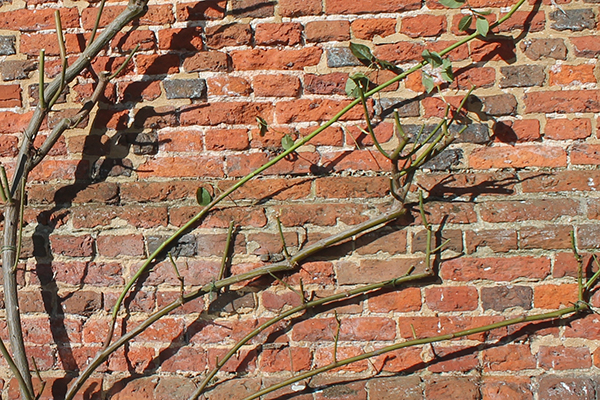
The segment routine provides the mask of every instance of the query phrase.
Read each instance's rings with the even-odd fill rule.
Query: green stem
[[[14,361],[7,349],[3,341],[0,338],[0,352],[5,359],[11,370],[18,382],[21,389],[21,393],[25,394],[27,400],[34,400],[34,395],[30,392],[29,388]]]
[[[504,327],[520,323],[552,319],[558,318],[568,314],[581,312],[588,309],[588,306],[584,304],[577,304],[571,307],[547,313],[520,317],[462,331],[428,338],[416,339],[392,345],[373,351],[362,354],[358,356],[348,358],[295,376],[289,379],[264,389],[244,398],[243,400],[250,400],[255,399],[292,384],[329,371],[333,369],[403,348],[438,342],[485,332]]]
[[[190,396],[190,400],[195,399],[199,396],[221,368],[231,357],[235,355],[240,348],[253,338],[271,326],[293,315],[306,310],[340,300],[351,298],[357,295],[388,287],[393,287],[401,284],[431,277],[433,272],[429,269],[424,273],[413,275],[409,275],[386,281],[367,285],[357,288],[305,303],[290,309],[267,321],[242,338],[235,346],[230,349],[223,359],[220,359],[216,366],[204,379],[196,391]]]

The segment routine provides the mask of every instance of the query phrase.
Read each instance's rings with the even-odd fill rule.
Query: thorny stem
[[[151,315],[137,326],[100,351],[81,374],[74,382],[67,393],[65,400],[71,400],[94,370],[106,360],[112,353],[144,331],[148,327],[161,318],[182,305],[208,293],[214,292],[237,283],[242,282],[273,273],[293,270],[303,260],[320,251],[346,239],[364,232],[370,229],[398,218],[407,212],[404,208],[399,208],[352,227],[342,232],[320,240],[300,251],[288,260],[266,266],[244,273],[228,277],[218,281],[209,283],[173,302]]]
[[[399,343],[353,357],[348,358],[336,362],[295,376],[282,382],[259,391],[243,399],[244,400],[250,400],[255,399],[289,385],[329,371],[336,368],[373,357],[404,348],[444,341],[475,334],[489,331],[521,323],[560,318],[565,315],[587,311],[590,308],[584,303],[577,303],[574,306],[551,312],[520,317],[499,322],[483,326],[434,337],[410,340],[405,342]]]
[[[319,299],[308,302],[290,309],[279,314],[261,325],[245,336],[232,347],[226,355],[219,362],[215,368],[208,373],[201,383],[197,390],[190,396],[189,400],[196,399],[204,390],[217,373],[228,360],[244,345],[253,338],[271,326],[293,315],[306,310],[340,300],[349,298],[376,290],[388,287],[394,287],[406,283],[428,278],[432,277],[432,269],[426,269],[424,273],[411,275],[412,267],[408,273],[401,277],[387,281],[370,284]]]

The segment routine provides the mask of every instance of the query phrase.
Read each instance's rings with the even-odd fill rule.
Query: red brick
[[[34,112],[21,113],[17,113],[13,112],[6,111],[8,112],[0,112],[0,133],[15,133],[22,132],[27,126]],[[46,120],[42,125],[42,130],[46,129],[47,125]]]
[[[160,86],[158,81],[139,81],[137,82],[123,82],[118,84],[118,98],[120,102],[132,102],[151,101],[157,99],[161,94]]]
[[[446,28],[446,17],[441,15],[420,15],[418,16],[402,18],[400,32],[409,36],[409,37],[416,38],[434,36],[438,36],[445,32]]]
[[[519,174],[523,192],[527,193],[548,192],[555,192],[592,191],[596,189],[596,182],[600,182],[600,171],[587,170],[585,171],[549,171],[542,174],[538,172],[526,172]]]
[[[387,259],[383,260],[369,259],[361,260],[358,265],[350,262],[339,262],[337,268],[337,274],[338,284],[343,285],[349,285],[389,280],[401,277],[406,274],[410,268],[415,267],[416,272],[420,273],[424,272],[425,266],[422,258],[401,258],[399,259]]]
[[[73,257],[88,257],[94,254],[93,246],[94,240],[90,235],[73,236],[59,235],[51,235],[50,241],[53,253]]]
[[[142,75],[150,75],[173,74],[179,72],[180,61],[178,56],[173,54],[157,55],[146,55],[140,54],[135,56],[135,61],[138,73]]]
[[[391,318],[377,317],[362,317],[358,318],[350,318],[342,319],[341,323],[339,340],[343,341],[377,341],[394,340],[396,337],[396,323]]]
[[[13,107],[21,107],[22,103],[21,93],[21,89],[20,85],[16,84],[17,85],[0,85],[0,107],[6,107],[4,108]]]
[[[138,174],[143,177],[151,176],[172,177],[194,177],[203,176],[216,177],[223,176],[223,165],[221,159],[213,156],[197,157],[186,157],[180,156],[178,157],[162,157],[149,160],[140,166]]]
[[[197,52],[203,50],[202,31],[203,33],[202,27],[188,27],[190,28],[168,29],[162,29],[158,31],[158,48],[162,50],[177,51],[182,51],[184,50]]]
[[[286,49],[282,50],[276,49],[265,49],[235,50],[230,53],[234,70],[301,70],[305,67],[317,65],[321,59],[322,49],[315,47],[307,47],[299,50],[293,49]]]
[[[411,42],[398,42],[398,43],[378,45],[375,49],[375,56],[381,59],[397,64],[415,61],[421,61],[423,56],[421,56],[424,46],[420,44]]]
[[[365,198],[382,197],[389,191],[389,179],[385,177],[329,177],[317,179],[315,183],[316,196],[326,198]]]
[[[426,354],[422,358],[433,358],[429,363],[427,370],[433,373],[452,372],[467,372],[477,368],[479,364],[478,355],[474,352],[470,351],[469,347],[465,346],[449,346],[430,346],[429,351],[425,350]]]
[[[517,376],[491,376],[484,378],[481,389],[482,400],[533,400],[532,385],[529,378]]]
[[[527,93],[524,98],[526,113],[563,113],[586,112],[600,112],[600,91],[596,90],[562,90],[560,91],[553,91],[531,92]]]
[[[351,2],[343,0],[331,0],[327,2],[325,10],[326,14],[352,14],[397,12],[420,9],[421,3],[414,0],[384,0],[380,1],[366,0],[359,0]]]
[[[271,372],[292,371],[296,372],[309,370],[311,366],[311,354],[310,349],[302,347],[285,347],[278,349],[266,349],[262,352],[260,362],[260,370],[266,372]]]
[[[296,97],[300,94],[301,84],[298,77],[291,75],[258,75],[253,78],[253,87],[255,95],[261,97]]]
[[[548,284],[534,287],[534,307],[544,309],[553,309],[562,308],[561,306],[567,307],[573,304],[577,301],[577,295],[578,293],[577,286],[573,284],[565,284],[557,285]]]
[[[323,75],[309,74],[305,75],[304,80],[305,91],[308,93],[328,95],[336,94],[345,95],[345,86],[349,75],[345,73],[331,73]]]
[[[330,119],[340,111],[345,106],[351,102],[347,100],[313,99],[300,99],[298,100],[284,101],[276,103],[276,114],[278,123],[310,122],[317,121],[326,121]],[[343,116],[341,120],[361,120],[364,116],[364,111],[356,107]]]
[[[297,204],[292,208],[286,207],[279,209],[281,223],[285,226],[303,226],[307,224],[315,224],[321,226],[332,226],[336,224],[338,219],[342,222],[352,225],[365,221],[367,219],[362,214],[366,208],[352,204]]]
[[[279,14],[284,17],[294,17],[308,15],[319,15],[322,11],[322,2],[319,0],[279,0]]]
[[[190,129],[176,129],[178,130],[162,131],[159,134],[159,150],[169,152],[199,152],[203,151],[204,147],[203,135],[202,132]],[[232,135],[236,135],[234,131]]]
[[[337,330],[337,324],[334,318],[310,318],[294,324],[292,332],[292,337],[294,341],[307,341],[311,342],[322,341],[333,341]]]
[[[537,248],[544,249],[566,249],[571,248],[570,232],[574,229],[570,226],[552,225],[551,226],[537,227],[525,227],[520,229],[520,249],[533,249]]]
[[[232,219],[240,225],[247,225],[255,227],[264,227],[267,222],[264,209],[260,208],[240,207],[232,208],[214,209],[203,221],[201,226],[207,228],[227,228]],[[181,226],[186,223],[195,215],[200,211],[197,205],[193,207],[179,207],[170,209],[170,222],[177,226]]]
[[[461,46],[451,51],[447,56],[451,61],[455,61],[466,60],[469,56],[469,51],[467,46]],[[446,48],[454,44],[456,42],[451,41],[437,40],[426,44],[427,50],[433,51],[440,52]]]
[[[149,30],[135,30],[127,32],[119,32],[110,43],[110,47],[122,53],[130,53],[139,44],[139,50],[152,50],[156,48],[156,38],[153,32]]]
[[[42,393],[37,393],[39,400],[51,400],[57,397],[65,397],[67,391],[67,387],[70,377],[43,377],[44,386],[38,377],[32,377],[33,387],[39,390],[43,387]],[[90,399],[100,399],[102,394],[102,378],[89,378],[84,384],[77,395],[73,398],[76,400],[82,400],[86,397]],[[13,377],[8,384],[7,397],[8,400],[17,400],[22,399],[17,379]]]
[[[459,377],[450,377],[430,376],[426,381],[425,394],[425,398],[429,400],[438,400],[458,398],[465,400],[474,400],[479,399],[479,390],[477,382],[473,378]]]
[[[501,168],[545,167],[555,167],[566,166],[567,157],[566,152],[562,148],[555,146],[522,145],[520,146],[498,146],[478,148],[471,152],[469,159],[469,163],[472,168],[478,169]]]
[[[33,56],[38,56],[41,49],[46,49],[45,56],[58,56],[60,52],[56,36],[43,33],[44,34],[27,33],[21,35],[20,42],[20,51],[25,54]],[[68,54],[77,54],[83,51],[82,43],[85,42],[87,35],[66,33],[64,38],[65,42],[66,52]]]
[[[218,151],[223,150],[244,150],[249,148],[249,144],[248,133],[246,129],[213,129],[205,131],[204,138],[207,150],[214,150]],[[173,140],[174,144],[178,140]]]
[[[498,141],[506,143],[512,143],[519,142],[517,143],[537,141],[541,138],[540,131],[540,122],[536,119],[532,119],[526,120],[505,121],[497,122],[494,128],[494,138]]]
[[[358,19],[351,22],[351,28],[354,35],[357,39],[371,40],[376,36],[385,37],[394,34],[396,30],[396,26],[397,22],[396,19],[388,18],[378,18],[376,19]]]
[[[576,118],[572,119],[548,119],[546,124],[544,136],[549,139],[560,140],[581,139],[585,139],[591,135],[591,122],[589,119],[581,118]]]
[[[182,107],[180,119],[182,125],[218,125],[223,123],[228,124],[256,124],[256,117],[262,117],[268,122],[272,120],[272,105],[269,103],[255,102],[217,102],[198,107],[194,105],[190,106]]]
[[[588,368],[592,366],[590,351],[587,347],[571,347],[555,346],[551,347],[547,346],[540,346],[538,355],[539,365],[541,367],[548,370],[563,370]]]
[[[176,5],[176,15],[179,22],[194,20],[194,21],[201,20],[217,20],[223,18],[225,15],[227,3],[226,0],[210,0],[208,1],[201,1],[193,3],[180,3]]]
[[[567,215],[578,215],[579,201],[564,199],[558,200],[550,199],[542,200],[507,201],[491,202],[485,202],[480,205],[481,216],[484,221],[491,222],[511,222],[527,220],[552,220]]]
[[[468,281],[484,279],[496,281],[510,281],[521,278],[525,278],[535,280],[543,279],[550,274],[550,260],[545,257],[536,258],[528,256],[516,256],[518,257],[498,258],[460,258],[443,262],[441,269],[441,275],[443,279],[448,279],[456,281]]]
[[[311,180],[303,178],[292,179],[286,178],[274,178],[254,179],[252,185],[243,186],[230,195],[233,200],[244,199],[248,199],[263,200],[267,198],[271,198],[275,200],[288,200],[305,198],[310,194],[311,188]],[[220,190],[226,190],[237,182],[232,180],[230,181],[220,181],[218,186]]]
[[[193,197],[199,185],[195,182],[187,181],[171,181],[169,182],[125,182],[120,185],[120,196],[122,201],[127,202],[156,202],[170,200],[179,200]]]
[[[431,310],[436,311],[448,312],[451,311],[469,311],[477,309],[478,305],[479,296],[476,288],[471,286],[462,286],[460,287],[429,288],[425,290],[425,300],[427,305]]]
[[[8,136],[4,135],[0,137],[0,157],[15,157],[18,153],[19,150],[17,137],[13,136]]]
[[[97,239],[97,248],[100,255],[113,258],[123,255],[126,256],[144,256],[144,244],[142,235],[137,235],[131,234],[129,235],[100,235]]]
[[[398,312],[404,312],[419,311],[421,308],[421,290],[418,288],[404,288],[401,290],[395,290],[388,292],[372,295],[368,300],[368,306],[370,311],[373,312],[386,313],[391,311]]]
[[[55,30],[56,26],[54,17],[55,9],[50,8],[44,9],[22,9],[5,12],[0,13],[0,29],[9,30],[31,31],[50,30]],[[63,29],[74,28],[79,28],[79,11],[75,8],[61,8],[60,13],[61,21]],[[53,32],[54,40],[57,39]]]
[[[146,13],[139,18],[135,23],[142,25],[159,25],[174,23],[174,17],[171,11],[172,7],[168,5],[150,5]],[[125,8],[125,6],[109,6],[104,8],[100,20],[99,26],[100,28],[104,27],[114,20]],[[84,29],[91,30],[93,27],[97,18],[98,8],[87,8],[82,11],[81,18]]]
[[[302,37],[302,25],[299,23],[281,23],[277,24],[273,23],[265,23],[261,24],[258,24],[255,29],[255,41],[256,45],[262,45],[271,46],[275,45],[292,46],[301,43]],[[280,2],[280,13],[282,5]]]
[[[350,40],[350,25],[349,21],[343,20],[333,21],[335,20],[328,20],[326,21],[314,21],[306,23],[305,28],[305,34],[307,42],[319,42],[342,41]]]
[[[517,233],[513,230],[478,230],[476,231],[469,231],[465,232],[465,236],[466,240],[468,253],[471,254],[477,251],[481,248],[487,247],[495,252],[506,252],[510,250],[517,250]]]
[[[579,164],[596,165],[600,164],[600,145],[596,144],[576,143],[571,147],[570,152],[571,163],[576,165]]]
[[[207,71],[211,71],[224,72],[229,70],[229,58],[227,54],[216,51],[208,51],[204,52],[198,52],[189,57],[185,58],[183,64],[184,70],[188,72]]]
[[[86,275],[83,277],[84,283],[95,286],[105,286],[122,285],[124,281],[122,275],[121,263],[99,262],[95,262],[93,263],[87,263],[86,266],[87,270]]]
[[[252,36],[252,31],[249,24],[233,23],[235,24],[221,25],[216,25],[205,28],[206,46],[210,49],[220,49],[229,46],[238,46],[251,44]]]
[[[485,67],[480,67],[476,68],[463,68],[455,70],[454,73],[456,78],[454,84],[453,82],[452,87],[457,87],[461,89],[469,89],[474,86],[478,88],[493,86],[495,81],[495,71],[493,68]]]
[[[535,12],[529,11],[517,11],[507,20],[500,25],[497,29],[501,32],[510,32],[516,30],[525,30],[528,32],[537,32],[544,31],[546,19],[544,11],[539,10]],[[500,13],[499,18],[505,17],[506,13]]]
[[[358,125],[351,125],[346,127],[346,134],[351,137],[346,139],[346,143],[354,143],[357,147],[362,148],[369,146],[373,146],[374,142],[370,135],[363,133],[367,130],[366,126]],[[393,137],[395,126],[390,123],[382,122],[373,128],[373,132],[379,143],[384,144],[390,141]]]
[[[515,59],[515,47],[513,41],[511,40],[481,41],[477,40],[470,43],[469,46],[471,59],[475,62],[490,61],[505,61],[507,62]]]
[[[482,352],[483,358],[483,364],[485,371],[518,371],[526,369],[536,369],[536,361],[533,355],[532,355],[530,346],[525,344],[505,344],[505,345],[498,347],[486,349]]]
[[[556,65],[550,68],[549,75],[549,86],[566,86],[574,84],[576,85],[580,85],[588,83],[595,83],[596,79],[594,75],[594,65],[587,64],[579,65],[556,64]]]
[[[288,291],[287,290],[278,292],[267,291],[263,292],[261,296],[262,304],[266,309],[274,311],[280,311],[286,308],[295,307],[302,304],[302,300],[299,295],[294,292]]]
[[[127,221],[132,225],[147,228],[167,225],[167,211],[166,207],[149,207],[144,205],[142,206],[122,206],[118,207],[106,206],[82,206],[77,208],[73,213],[73,225],[75,229],[84,228],[90,228],[109,225],[113,219],[118,217]]]
[[[595,36],[584,36],[582,37],[575,37],[569,38],[572,44],[575,51],[575,55],[579,57],[583,57],[592,58],[597,56],[600,52],[600,44]]]
[[[596,340],[600,339],[600,317],[596,314],[589,314],[576,319],[566,326],[564,333],[564,337],[577,338],[582,338],[592,340]],[[596,365],[600,364],[600,359],[597,358],[599,354],[597,350],[594,355]]]
[[[331,347],[320,347],[316,349],[314,356],[315,367],[318,368],[328,365],[334,362],[334,349],[332,345]],[[341,360],[359,355],[363,353],[361,348],[353,346],[338,346],[336,350],[337,360]],[[363,359],[362,361],[356,362],[331,370],[332,373],[339,373],[340,371],[357,372],[361,372],[367,370],[369,367],[369,361]]]
[[[217,77],[212,77],[207,79],[208,93],[211,96],[228,96],[232,97],[243,96],[248,96],[253,92],[250,84],[245,78],[230,76],[219,76]]]

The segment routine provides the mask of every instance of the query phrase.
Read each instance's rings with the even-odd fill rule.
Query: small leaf
[[[464,1],[448,0],[438,0],[439,3],[447,7],[452,8],[459,8],[463,6],[465,2]]]
[[[258,117],[257,115],[256,120],[257,121],[259,128],[259,134],[261,137],[265,135],[268,129],[268,123],[262,117]]]
[[[369,66],[374,62],[375,58],[371,52],[371,50],[365,45],[360,44],[351,42],[349,46],[352,53],[359,61],[365,65]]]
[[[447,58],[443,60],[442,67],[441,76],[444,81],[448,82],[452,82],[454,79],[453,71],[452,66],[452,62],[448,59]]]
[[[424,72],[422,75],[422,83],[428,93],[430,93],[433,89],[435,87],[433,77],[432,77]]]
[[[422,54],[423,58],[434,68],[436,68],[442,65],[442,59],[440,55],[436,52],[431,52],[428,50],[424,50]]]
[[[197,189],[196,196],[197,201],[200,206],[206,206],[212,201],[212,197],[208,190],[206,188],[202,187]]]
[[[402,70],[394,64],[388,61],[379,59],[375,59],[374,63],[373,64],[379,68],[377,69],[388,70],[389,70],[398,74],[402,72]]]
[[[484,37],[487,36],[489,29],[489,22],[484,18],[477,18],[476,23],[476,30],[480,35]]]
[[[353,98],[357,98],[361,96],[360,95],[359,89],[356,83],[352,79],[348,79],[345,86],[345,91],[348,96]]]
[[[478,15],[486,16],[484,15],[490,15],[492,12],[488,10],[478,11],[474,10],[470,10],[473,12]]]
[[[287,134],[282,138],[281,143],[282,147],[284,150],[288,150],[293,146],[295,141],[292,138],[289,134]]]
[[[464,31],[468,30],[472,22],[473,16],[471,15],[465,15],[464,18],[463,16],[459,22],[459,23],[458,27],[460,31]]]

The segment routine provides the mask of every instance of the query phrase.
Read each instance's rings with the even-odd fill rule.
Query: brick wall
[[[111,308],[125,283],[160,242],[200,210],[194,195],[200,185],[217,194],[279,152],[282,134],[306,135],[350,102],[344,90],[349,74],[362,69],[347,47],[350,40],[368,45],[376,56],[407,67],[420,60],[423,49],[440,50],[463,36],[457,27],[462,12],[443,8],[434,1],[396,0],[282,0],[273,3],[254,0],[183,2],[157,0],[131,29],[118,35],[92,66],[114,71],[138,42],[142,46],[125,73],[108,86],[97,111],[61,139],[48,158],[33,171],[28,188],[24,250],[19,274],[25,339],[31,355],[49,382],[46,393],[60,393],[65,372],[81,370],[101,346]],[[458,78],[443,95],[451,101],[477,86],[469,106],[478,120],[416,180],[435,201],[427,204],[430,222],[449,243],[439,266],[440,280],[345,302],[280,328],[263,347],[257,339],[226,365],[223,377],[238,376],[213,390],[209,399],[237,398],[289,376],[291,365],[297,372],[331,363],[336,311],[341,320],[338,359],[413,337],[423,337],[568,306],[577,300],[575,259],[571,253],[570,230],[583,254],[600,247],[600,171],[598,66],[597,0],[528,3],[500,28],[498,40],[474,41],[450,53]],[[195,230],[181,239],[175,251],[186,285],[197,287],[217,277],[229,220],[239,224],[231,273],[239,273],[279,258],[282,249],[274,219],[279,214],[290,251],[378,214],[388,205],[388,165],[360,131],[362,112],[357,108],[296,153],[238,191]],[[311,394],[290,395],[295,399],[596,399],[600,390],[600,317],[593,314],[576,320],[520,325],[430,346],[414,347],[351,365],[311,381],[313,387],[344,381]],[[260,280],[219,297],[214,304],[203,298],[164,318],[102,366],[86,391],[116,398],[185,398],[194,385],[187,377],[201,374],[249,329],[299,298],[281,284]],[[45,47],[47,80],[59,74],[58,46],[53,31],[53,9],[60,8],[69,57],[75,57],[93,26],[97,10],[81,2],[2,1],[0,20],[0,160],[11,172],[20,136],[37,102],[37,55]],[[303,265],[301,271],[286,278],[295,287],[302,276],[306,289],[322,296],[363,283],[399,276],[423,257],[425,231],[416,212],[398,223],[340,246]],[[445,107],[439,95],[424,95],[419,73],[375,96],[374,112],[398,108],[407,129],[437,122]],[[128,303],[131,314],[125,324],[130,327],[179,295],[179,282],[170,264],[162,261],[148,275]],[[93,88],[93,74],[87,72],[71,86],[43,126],[46,135],[60,117],[72,115]],[[18,388],[3,360],[1,376],[6,398],[18,398]],[[515,1],[473,1],[472,7],[492,7],[493,22]],[[394,144],[394,124],[386,118],[375,129],[381,143]],[[108,1],[101,26],[115,17],[125,3]],[[255,117],[263,117],[273,128],[261,137]],[[391,77],[389,72],[370,73],[372,81],[382,82]]]

